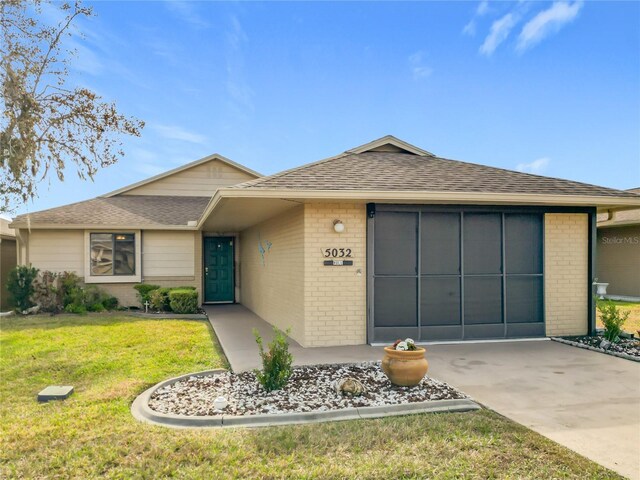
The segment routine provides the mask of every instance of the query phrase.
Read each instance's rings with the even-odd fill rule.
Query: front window
[[[98,276],[129,275],[135,275],[136,266],[135,255],[135,235],[132,233],[91,233],[90,238],[91,276]]]

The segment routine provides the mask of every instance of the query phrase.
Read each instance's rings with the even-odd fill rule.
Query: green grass
[[[640,331],[640,303],[625,302],[619,301],[612,301],[619,309],[621,311],[629,311],[630,314],[627,320],[623,326],[624,331],[638,335],[638,331]],[[597,328],[604,328],[600,320],[600,315],[597,311]]]
[[[523,427],[487,410],[461,414],[432,414],[369,420],[257,429],[175,430],[141,424],[133,419],[128,408],[135,397],[147,387],[163,379],[183,373],[224,366],[224,357],[206,323],[168,320],[148,320],[94,315],[79,317],[63,316],[2,319],[0,337],[0,437],[0,478],[347,478],[351,479],[426,478],[620,478],[613,473]],[[38,390],[50,384],[73,384],[77,390],[67,401],[38,404],[35,399]]]

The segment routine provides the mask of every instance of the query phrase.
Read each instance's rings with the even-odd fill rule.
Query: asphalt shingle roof
[[[638,197],[633,193],[567,180],[530,174],[431,156],[423,156],[404,153],[370,151],[328,159],[269,176],[236,185],[230,188],[317,190],[425,191],[446,192],[522,193],[535,194]]]
[[[138,226],[142,227],[159,226],[186,226],[188,221],[199,220],[211,197],[157,196],[130,196],[118,196],[106,198],[96,198],[81,202],[19,216],[14,219],[15,223],[49,224],[72,225],[119,226]]]

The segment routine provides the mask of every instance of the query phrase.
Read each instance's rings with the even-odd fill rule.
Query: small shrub
[[[86,313],[86,306],[87,304],[85,296],[85,292],[82,287],[78,287],[72,289],[66,293],[65,298],[65,303],[64,308],[65,312],[70,313]],[[75,310],[82,310],[81,312]]]
[[[622,328],[630,313],[629,311],[621,313],[614,303],[609,300],[607,301],[597,301],[597,308],[600,313],[600,317],[604,327],[604,337],[611,342],[616,342],[619,340],[619,336],[622,331]]]
[[[150,293],[155,290],[159,289],[160,287],[159,285],[147,284],[138,284],[133,287],[137,292],[138,299],[143,307],[146,302],[152,303],[150,301]]]
[[[17,311],[21,312],[33,306],[31,298],[34,292],[34,281],[36,278],[39,270],[30,266],[18,266],[10,271],[7,283],[7,288],[12,297],[15,306]]]
[[[169,288],[160,288],[152,291],[149,296],[151,307],[157,311],[169,311],[170,307],[169,292],[172,290]]]
[[[83,299],[84,303],[88,306],[100,303],[101,305],[103,297],[106,295],[101,291],[97,287],[93,285],[88,285],[83,290]]]
[[[83,288],[83,292],[82,301],[87,310],[91,312],[101,312],[117,308],[118,302],[117,298],[113,297],[97,287],[92,285]]]
[[[176,289],[179,289],[196,290],[196,287],[192,286],[178,286],[180,287],[176,287]]]
[[[79,277],[73,272],[64,272],[58,276],[58,289],[59,289],[62,302],[62,306],[66,307],[69,304],[73,302],[74,298],[78,295],[77,291],[82,288],[82,285]]]
[[[102,304],[106,310],[115,310],[119,307],[118,306],[119,303],[117,298],[113,296],[107,295],[106,296],[103,300]]]
[[[70,303],[64,309],[66,313],[85,314],[87,313],[87,308],[82,304]]]
[[[274,326],[274,340],[268,344],[269,351],[265,352],[263,345],[263,340],[256,329],[253,330],[256,341],[259,347],[259,351],[263,367],[262,371],[256,369],[254,372],[258,381],[266,391],[279,390],[285,386],[292,374],[292,366],[293,358],[288,350],[289,346],[287,336],[290,332],[290,328],[283,332]]]
[[[186,289],[171,289],[168,294],[169,298],[169,304],[172,311],[176,313],[189,314],[197,313],[198,309],[198,294],[196,290]]]

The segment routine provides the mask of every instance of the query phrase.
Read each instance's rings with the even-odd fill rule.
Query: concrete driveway
[[[640,363],[577,348],[548,340],[537,341],[469,343],[426,346],[430,376],[444,381],[465,392],[484,405],[603,465],[628,477],[640,480]],[[234,371],[238,372],[260,367],[260,360],[251,329],[256,328],[266,340],[271,338],[271,325],[241,305],[205,306],[212,325]],[[342,347],[304,348],[291,340],[290,348],[296,365],[331,363],[348,363],[380,360],[384,354],[381,348],[365,345]]]
[[[551,341],[483,343],[427,346],[427,354],[430,364],[429,375],[454,385],[481,403],[507,417],[629,478],[640,479],[640,363],[577,348]]]

